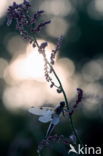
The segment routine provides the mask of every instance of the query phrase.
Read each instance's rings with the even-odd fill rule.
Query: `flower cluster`
[[[72,109],[69,113],[70,117],[72,115],[80,102],[82,101],[83,97],[83,90],[79,88],[77,88],[77,90],[78,94],[77,99],[75,103],[72,108]]]
[[[50,75],[51,74],[53,70],[52,69],[48,63],[45,52],[45,48],[47,47],[48,43],[46,42],[41,43],[41,45],[40,46],[35,38],[35,34],[38,32],[40,32],[41,28],[45,26],[51,22],[50,20],[44,22],[40,22],[39,24],[39,20],[42,15],[45,12],[42,10],[38,11],[31,15],[30,12],[31,5],[29,0],[24,0],[24,2],[20,4],[18,4],[14,2],[12,5],[13,6],[9,6],[7,16],[7,25],[10,26],[14,20],[16,24],[16,30],[18,30],[20,34],[25,40],[29,41],[30,44],[32,44],[33,48],[38,47],[38,52],[43,55],[45,64],[44,63],[44,68],[45,78],[47,82],[50,82],[50,87],[52,88],[54,85],[57,89],[58,94],[59,93],[61,92],[60,88],[56,86],[52,79]],[[55,56],[56,54],[59,50],[61,46],[61,44],[63,37],[61,36],[58,40],[56,46],[54,50],[52,50],[50,60],[50,64],[53,65],[54,63]]]
[[[56,85],[53,81],[51,75],[50,75],[53,71],[52,67],[48,61],[46,57],[45,53],[43,53],[44,59],[44,63],[45,61],[44,66],[44,74],[46,81],[50,83],[50,88],[53,88],[55,86],[57,88],[59,87],[57,86]]]
[[[60,49],[63,38],[61,35],[58,39],[56,46],[54,50],[52,50],[51,57],[50,56],[51,60],[51,64],[54,65],[54,61],[56,54]]]
[[[45,50],[46,46],[47,48],[48,43],[46,42],[41,43],[41,45],[39,45],[37,41],[34,37],[35,37],[35,33],[39,32],[41,29],[43,27],[51,22],[50,20],[43,22],[38,23],[39,18],[41,17],[44,12],[43,10],[38,11],[32,15],[30,15],[30,10],[31,5],[29,0],[23,0],[25,1],[21,4],[18,4],[14,2],[12,5],[13,6],[9,6],[7,16],[7,25],[10,26],[14,20],[16,24],[16,30],[18,30],[20,34],[25,40],[29,41],[30,44],[32,44],[33,48],[38,47],[38,52],[43,55],[45,64],[44,65],[44,70],[46,81],[50,82],[50,87],[56,86],[52,79],[50,75],[52,72],[52,70],[50,66],[48,66],[48,61],[46,57]],[[52,50],[50,60],[51,60],[50,63],[51,64],[53,65],[54,63],[55,56],[57,52],[60,48],[62,39],[62,36],[58,39],[57,44],[54,50]]]
[[[65,135],[59,135],[61,136],[55,135],[54,136],[50,136],[46,139],[43,139],[38,146],[38,152],[39,152],[45,148],[45,147],[49,147],[49,146],[54,144],[56,143],[59,144],[57,143],[62,144],[63,144],[67,146],[69,146],[69,144],[75,144],[73,139],[70,137],[66,138],[66,137],[63,136]]]
[[[49,21],[41,22],[39,23],[38,21],[41,16],[44,12],[43,10],[38,11],[32,15],[30,15],[30,13],[29,9],[31,6],[30,1],[28,0],[24,0],[24,2],[20,4],[18,4],[14,2],[12,6],[9,6],[7,14],[7,25],[10,26],[14,20],[16,23],[16,28],[19,32],[22,37],[31,43],[32,43],[33,47],[35,47],[35,41],[33,37],[34,33],[39,32],[42,28],[43,27],[51,22],[49,19]]]
[[[60,93],[61,93],[61,88],[54,83],[56,82],[53,82],[51,75],[52,72],[53,74],[53,69],[51,65],[48,61],[45,55],[44,56],[44,62],[45,62],[44,66],[44,70],[45,78],[47,82],[50,82],[50,88],[56,87],[57,88],[57,92]]]
[[[53,71],[52,65],[54,65],[55,59],[56,54],[59,50],[60,49],[63,38],[61,35],[58,39],[56,46],[54,50],[52,50],[50,58],[50,63],[48,63],[48,61],[46,57],[45,50],[45,49],[47,46],[47,42],[43,42],[38,48],[39,48],[39,52],[44,56],[44,63],[45,61],[44,68],[45,78],[47,82],[50,82],[50,86],[51,88],[55,86],[57,88],[57,92],[60,93],[61,93],[61,88],[57,86],[56,85],[53,81],[50,75]]]
[[[54,82],[53,82],[51,77],[50,76],[50,69],[49,71],[50,67],[49,68],[46,60],[46,58],[44,58],[45,62],[44,66],[44,70],[45,78],[47,82],[50,82],[50,87],[52,88],[54,86]]]

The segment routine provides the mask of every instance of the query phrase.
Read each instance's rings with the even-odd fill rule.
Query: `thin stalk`
[[[69,110],[69,106],[66,94],[63,87],[61,82],[59,78],[51,64],[49,63],[47,59],[45,59],[46,63],[49,65],[53,72],[55,76],[58,81],[63,94],[65,101],[68,112]],[[73,120],[72,121],[72,117],[70,114],[69,117],[72,129],[73,129],[74,134],[79,142],[81,145],[82,143],[74,127]],[[37,38],[34,38],[35,42],[35,44],[36,44],[39,49],[40,47],[36,39]]]
[[[46,60],[48,64],[52,70],[59,83],[60,87],[62,90],[66,104],[66,106],[68,109],[69,111],[69,107],[67,98],[64,90],[62,86],[62,84],[54,69],[50,63]]]
[[[66,103],[67,110],[69,111],[69,106],[68,102],[65,91],[64,90],[61,82],[54,69],[48,61],[47,62],[52,69],[53,72],[58,81],[60,86],[62,90],[63,95]],[[69,117],[72,129],[73,129],[74,134],[79,142],[81,144],[82,144],[81,140],[74,127],[73,120],[72,121],[72,116],[70,114]]]

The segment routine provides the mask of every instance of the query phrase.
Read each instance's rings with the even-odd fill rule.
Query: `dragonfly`
[[[45,135],[46,139],[49,135],[50,137],[50,135],[54,129],[56,125],[60,122],[60,116],[62,113],[64,117],[64,111],[65,103],[66,102],[62,101],[58,104],[60,105],[57,105],[54,109],[54,110],[50,107],[43,107],[37,108],[39,107],[32,107],[28,109],[29,113],[36,115],[40,116],[39,117],[38,120],[43,123],[45,123],[50,122],[49,126],[47,130],[46,137]]]

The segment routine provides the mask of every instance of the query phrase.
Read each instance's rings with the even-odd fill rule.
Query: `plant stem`
[[[69,110],[69,106],[66,94],[63,87],[61,82],[57,74],[56,73],[56,72],[53,67],[48,61],[45,57],[46,64],[47,63],[49,65],[52,70],[53,73],[58,81],[63,94],[65,101],[68,112]],[[82,144],[81,140],[78,135],[74,127],[74,126],[73,122],[72,117],[70,114],[69,117],[72,129],[73,129],[74,134],[79,142],[81,144]],[[37,38],[34,38],[35,42],[36,46],[37,44],[38,50],[40,47],[36,39]]]
[[[47,62],[50,67],[50,69],[51,67],[54,74],[57,79],[62,90],[63,95],[66,103],[67,110],[69,111],[69,106],[68,102],[65,91],[64,90],[61,82],[54,69],[48,61]],[[73,129],[74,134],[79,142],[81,144],[82,144],[81,140],[74,127],[73,120],[72,121],[72,116],[70,114],[69,117],[72,129]]]

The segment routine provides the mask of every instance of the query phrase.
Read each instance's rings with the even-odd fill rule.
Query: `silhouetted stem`
[[[46,64],[47,63],[52,70],[53,73],[58,81],[59,84],[63,94],[65,101],[68,112],[69,112],[69,106],[66,94],[63,87],[61,82],[57,74],[56,73],[55,69],[53,67],[48,61],[45,57]],[[74,127],[73,120],[72,121],[72,117],[70,114],[69,117],[72,129],[73,129],[74,134],[79,142],[81,145],[82,143]],[[39,50],[40,47],[36,39],[35,38],[35,43],[37,46]]]
[[[52,70],[59,83],[60,87],[62,90],[62,91],[65,101],[68,112],[69,110],[69,106],[66,94],[64,90],[61,82],[59,78],[51,64],[47,61],[47,62],[50,67],[51,69],[52,67]],[[74,127],[73,120],[72,121],[72,117],[70,114],[69,117],[72,129],[73,129],[74,134],[79,142],[81,144],[82,144],[81,140]]]

